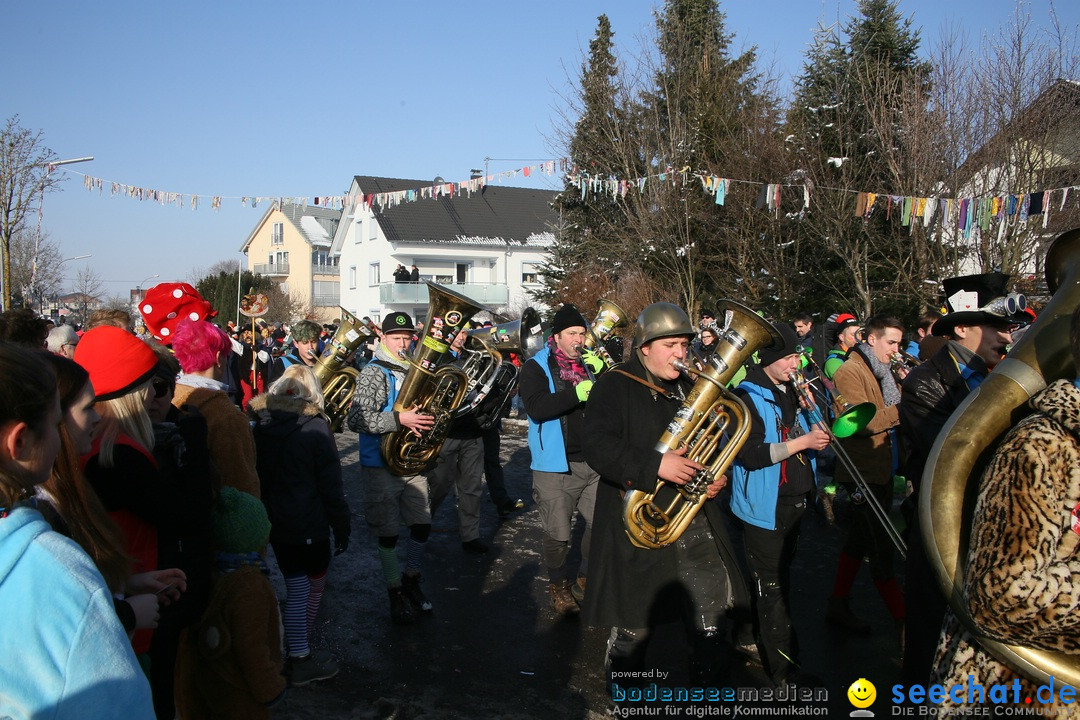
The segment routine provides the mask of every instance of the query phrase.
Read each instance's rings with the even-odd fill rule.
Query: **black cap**
[[[578,309],[573,304],[564,304],[554,316],[552,327],[552,334],[557,334],[570,327],[588,327],[588,323]]]
[[[391,332],[402,331],[414,332],[415,330],[412,320],[408,314],[404,312],[392,312],[385,317],[382,322],[382,330],[384,334]]]
[[[759,362],[762,367],[770,365],[774,362],[790,355],[798,352],[799,342],[796,334],[792,328],[785,323],[774,323],[774,327],[779,334],[783,342],[782,346],[778,349],[773,349],[772,346],[759,351]]]

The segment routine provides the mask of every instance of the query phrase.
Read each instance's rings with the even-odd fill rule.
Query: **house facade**
[[[554,240],[557,213],[552,207],[555,191],[485,185],[477,181],[459,184],[357,175],[353,179],[330,254],[339,260],[341,305],[356,316],[368,316],[377,323],[389,312],[402,311],[424,320],[429,302],[427,280],[443,285],[500,315],[517,317],[524,308],[534,304],[528,290],[539,287],[539,268]],[[398,282],[393,275],[399,265],[418,270],[419,282]]]
[[[330,251],[341,217],[341,211],[314,206],[289,203],[275,203],[262,217],[240,249],[248,257],[248,266],[254,273],[271,277],[311,316],[321,323],[338,318],[340,293],[337,256]]]

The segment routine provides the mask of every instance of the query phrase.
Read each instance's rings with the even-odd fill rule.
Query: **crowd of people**
[[[332,678],[340,668],[311,637],[334,557],[349,550],[355,512],[366,522],[387,590],[389,621],[406,626],[435,611],[422,577],[433,512],[455,491],[462,552],[488,553],[478,526],[484,488],[504,519],[525,508],[507,493],[499,460],[501,414],[442,417],[416,402],[415,381],[467,356],[470,324],[453,312],[418,323],[407,312],[388,312],[356,356],[356,386],[342,421],[358,438],[361,504],[350,509],[328,408],[314,367],[337,328],[303,319],[282,328],[218,326],[211,306],[185,283],[165,283],[148,291],[135,324],[123,311],[100,312],[82,329],[48,325],[29,310],[0,313],[0,603],[10,621],[0,647],[21,661],[0,668],[0,717],[267,717],[289,687]],[[1016,674],[979,647],[976,632],[960,623],[935,582],[914,510],[931,449],[953,411],[983,382],[1033,316],[1000,272],[947,279],[943,311],[923,315],[908,338],[898,318],[837,313],[818,327],[810,315],[760,323],[771,337],[742,365],[745,340],[729,321],[703,309],[696,325],[684,309],[663,301],[644,307],[625,346],[599,353],[590,323],[573,304],[555,309],[538,352],[514,358],[518,401],[527,421],[533,500],[542,531],[539,555],[554,616],[575,615],[610,632],[603,663],[610,690],[647,676],[646,652],[654,634],[679,619],[685,627],[693,685],[720,687],[731,677],[733,657],[757,664],[776,687],[820,683],[800,662],[798,636],[789,608],[802,518],[815,507],[828,512],[837,493],[847,497],[846,529],[824,618],[845,633],[870,633],[849,597],[864,562],[893,623],[907,684],[974,674],[978,683],[1001,681]],[[1011,618],[1022,617],[1025,637],[1041,647],[1079,655],[1075,556],[1080,496],[1075,408],[1080,380],[1057,381],[1031,401],[1035,413],[1008,436],[984,478],[975,512],[967,601],[985,633],[1016,636]],[[746,422],[729,466],[719,469],[691,451],[692,437],[665,450],[657,440],[695,414],[698,377],[721,371]],[[670,539],[647,548],[626,529],[627,498],[658,495],[672,486],[696,506]],[[1043,525],[1039,548],[1006,519],[1015,502]],[[1055,595],[1018,587],[1014,579],[1037,572],[1055,577]],[[409,454],[434,432],[436,456],[414,465]],[[1072,317],[1071,350],[1080,361],[1080,309]],[[280,603],[268,578],[275,563],[286,588]],[[576,518],[585,525],[577,552],[572,547]],[[899,519],[892,514],[898,491],[904,496]],[[672,520],[654,512],[655,531]]]

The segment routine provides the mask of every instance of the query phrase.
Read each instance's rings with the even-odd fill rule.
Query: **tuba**
[[[315,374],[321,385],[325,402],[325,410],[330,421],[332,432],[339,433],[342,429],[342,425],[353,396],[359,375],[355,368],[346,366],[348,359],[358,347],[377,335],[378,331],[370,321],[360,320],[341,307],[342,321],[336,333],[313,368]]]
[[[426,471],[436,463],[456,411],[464,400],[469,389],[469,376],[458,367],[449,364],[438,367],[457,334],[466,330],[470,317],[485,309],[468,298],[432,282],[427,282],[429,297],[427,320],[413,358],[403,357],[410,367],[393,406],[394,412],[405,412],[417,406],[421,412],[434,416],[434,425],[420,436],[405,428],[386,434],[380,442],[380,450],[389,470],[397,476],[412,476]]]
[[[1075,375],[1069,345],[1070,317],[1080,299],[1080,228],[1061,234],[1052,244],[1045,259],[1047,285],[1054,295],[1037,320],[988,376],[953,413],[934,444],[923,476],[918,507],[928,560],[954,612],[985,649],[1023,675],[1038,682],[1080,685],[1080,660],[1054,651],[1011,645],[984,636],[975,629],[963,596],[964,576],[967,558],[971,516],[980,476],[1001,436],[1027,414],[1027,401],[1054,379]]]
[[[626,312],[614,302],[602,299],[598,304],[598,312],[587,332],[584,344],[585,348],[596,353],[604,362],[604,370],[609,369],[615,364],[603,343],[615,330],[629,326]]]
[[[725,387],[741,366],[758,349],[781,346],[783,341],[772,325],[741,304],[727,300],[719,306],[725,317],[725,326],[719,333],[716,352],[700,372],[683,365],[679,368],[698,378],[655,447],[660,454],[687,446],[686,457],[707,466],[686,484],[678,485],[658,479],[652,494],[635,489],[626,493],[623,500],[623,519],[626,532],[634,546],[649,549],[662,548],[676,541],[687,528],[707,499],[706,488],[719,476],[725,473],[746,441],[750,426],[748,411],[743,402]],[[730,439],[721,448],[725,435]]]
[[[528,307],[519,320],[504,323],[488,328],[479,328],[468,331],[468,340],[463,352],[464,359],[459,367],[469,376],[469,393],[458,411],[457,416],[475,413],[477,422],[482,429],[488,429],[498,421],[517,384],[519,372],[518,366],[504,357],[502,353],[515,353],[522,356],[523,361],[529,359],[544,347],[545,339],[540,316],[534,308]]]

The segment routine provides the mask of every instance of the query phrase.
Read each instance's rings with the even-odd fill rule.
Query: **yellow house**
[[[340,318],[338,260],[329,253],[341,216],[341,211],[314,206],[289,203],[274,203],[257,224],[240,249],[248,257],[248,266],[254,273],[271,277],[303,310],[303,314],[321,323]]]

